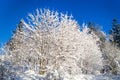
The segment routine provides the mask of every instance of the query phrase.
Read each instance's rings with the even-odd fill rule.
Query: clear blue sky
[[[111,27],[111,23],[114,17],[120,21],[120,0],[0,0],[0,44],[2,44],[8,41],[12,35],[12,31],[15,30],[16,25],[19,23],[20,19],[25,19],[27,17],[28,13],[34,12],[36,8],[47,8],[51,10],[55,10],[56,11],[65,13],[68,12],[68,13],[73,15],[75,19],[79,22],[80,26],[83,22],[88,23],[90,21],[97,23],[102,26],[104,31],[108,32]]]

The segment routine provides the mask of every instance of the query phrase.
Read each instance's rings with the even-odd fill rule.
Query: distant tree
[[[113,44],[118,46],[119,48],[120,46],[120,24],[117,23],[119,22],[115,19],[113,19],[113,24],[112,22],[113,27],[110,31],[110,42]]]
[[[22,44],[20,43],[24,41],[22,41],[23,39],[22,40],[23,37],[23,32],[24,28],[23,30],[23,24],[21,20],[20,22],[17,26],[16,30],[14,31],[13,32],[13,36],[7,43],[5,49],[7,49],[11,51],[15,49],[18,44]]]
[[[101,26],[98,25],[91,22],[88,23],[89,32],[87,33],[92,34],[93,33],[97,36],[99,36],[97,37],[101,40],[97,41],[97,44],[99,45],[101,52],[103,47],[104,49],[104,45],[106,38],[106,37],[105,33],[101,30]]]
[[[103,31],[101,30],[101,26],[100,26],[97,24],[95,24],[91,22],[88,23],[89,33],[91,33],[92,32],[97,35],[100,39],[100,40],[104,42],[105,40],[105,35]]]
[[[90,28],[89,33],[90,33],[94,31],[96,31],[95,25],[94,27],[92,22],[89,22],[88,25],[89,30]]]

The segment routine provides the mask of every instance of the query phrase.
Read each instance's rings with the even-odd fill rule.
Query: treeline
[[[99,43],[98,41],[100,49],[103,54],[103,61],[104,65],[102,70],[100,71],[103,73],[111,73],[116,75],[118,73],[119,69],[119,67],[118,69],[120,63],[118,59],[118,58],[120,55],[120,25],[116,19],[113,19],[112,24],[111,22],[112,26],[112,29],[110,29],[108,35],[107,33],[107,37],[103,32],[104,31],[102,31],[100,26],[91,22],[88,23],[88,28],[90,29],[89,33],[94,32],[100,39]]]
[[[111,22],[112,28],[113,29],[110,29],[108,34],[106,35],[108,35],[107,40],[108,41],[113,45],[119,47],[120,47],[120,25],[117,20],[118,19],[113,19],[112,24]],[[99,36],[99,33],[98,33],[101,29],[102,28],[98,25],[94,23],[90,22],[88,23],[88,27],[90,30],[89,34],[91,31],[93,32],[97,35]],[[101,39],[101,41],[105,41],[106,40],[106,36],[100,37]]]

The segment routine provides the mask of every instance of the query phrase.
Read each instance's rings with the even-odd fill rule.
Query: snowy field
[[[57,80],[59,80],[120,80],[120,76],[119,75],[115,76],[113,75],[105,76],[107,75],[103,76],[105,75],[95,75],[97,76],[93,75],[86,75],[80,74],[82,75],[71,75],[65,76],[62,78]],[[47,75],[43,77],[37,74],[36,75],[34,71],[26,71],[25,74],[20,74],[20,78],[19,76],[18,80],[56,80],[55,78],[58,76],[53,76],[55,77],[48,75]]]

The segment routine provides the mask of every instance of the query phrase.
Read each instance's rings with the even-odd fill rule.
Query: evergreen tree
[[[16,48],[16,46],[18,46],[18,43],[20,43],[22,39],[23,35],[22,33],[24,29],[23,29],[23,24],[21,20],[20,23],[17,25],[17,27],[15,31],[13,31],[13,37],[11,38],[10,41],[7,43],[6,49],[9,49],[11,51],[14,50]],[[17,45],[16,44],[17,44]]]
[[[113,24],[112,22],[113,27],[110,31],[110,37],[111,35],[110,40],[110,42],[113,44],[118,45],[116,46],[120,47],[120,23],[119,25],[116,19],[113,19]]]

